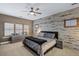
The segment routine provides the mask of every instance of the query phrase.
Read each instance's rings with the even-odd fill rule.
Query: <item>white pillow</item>
[[[55,36],[55,35],[54,33],[52,36],[53,40]]]
[[[39,37],[43,37],[44,35],[44,33],[39,33],[38,35]]]

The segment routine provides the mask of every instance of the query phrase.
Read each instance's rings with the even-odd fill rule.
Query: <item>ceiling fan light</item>
[[[33,15],[36,13],[32,12],[29,14]]]

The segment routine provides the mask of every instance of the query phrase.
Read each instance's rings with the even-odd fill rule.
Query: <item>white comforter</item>
[[[56,39],[53,39],[41,37],[36,37],[42,39],[47,40],[47,42],[43,43],[42,46],[42,52],[44,55],[44,52],[48,50],[48,49],[56,44]]]

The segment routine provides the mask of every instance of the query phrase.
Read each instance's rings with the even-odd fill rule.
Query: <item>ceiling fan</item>
[[[73,3],[70,5],[75,5],[79,3]]]
[[[31,6],[30,11],[28,11],[30,15],[38,16],[36,15],[40,14],[39,15],[43,13],[39,12],[40,9],[38,8],[34,9],[34,7],[32,7]],[[26,12],[26,11],[25,10],[25,12]]]
[[[41,9],[37,8],[35,10],[32,6],[30,11],[29,11],[31,15],[37,16],[35,15],[39,14],[43,14],[42,13],[38,11]]]

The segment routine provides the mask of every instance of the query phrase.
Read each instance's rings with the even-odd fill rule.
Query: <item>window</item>
[[[12,34],[17,34],[15,33],[20,34],[22,35],[23,34],[27,35],[25,34],[29,34],[29,26],[28,25],[18,24],[6,23],[4,23],[4,36],[8,36]]]
[[[28,25],[24,25],[24,33],[26,36],[29,32],[29,26]]]
[[[23,28],[22,24],[15,24],[15,32],[19,34],[22,34],[23,32]]]
[[[74,27],[78,26],[77,19],[68,19],[70,20],[65,20],[65,21],[64,24],[65,22],[65,27]]]
[[[12,35],[10,34],[14,33],[14,24],[10,23],[4,23],[4,32],[5,30],[4,34],[5,36]]]

